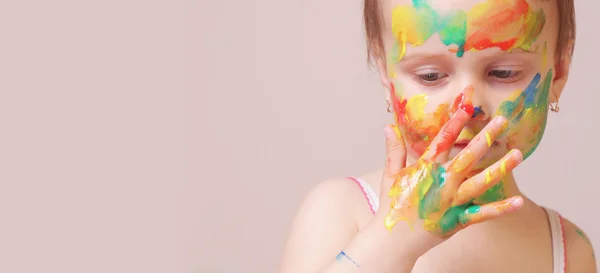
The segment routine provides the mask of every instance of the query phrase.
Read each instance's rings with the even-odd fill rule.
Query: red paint
[[[466,119],[468,119],[472,116],[463,114],[458,114],[449,120],[447,124],[445,125],[441,134],[442,139],[438,143],[436,147],[435,156],[439,155],[441,153],[448,151],[453,145],[455,141],[458,137],[462,129],[462,124],[466,123]]]
[[[478,18],[472,22],[473,25],[479,27],[465,40],[464,50],[467,51],[472,49],[481,50],[494,47],[498,47],[504,51],[511,49],[517,41],[517,37],[502,41],[492,41],[491,36],[494,36],[494,34],[503,33],[507,25],[514,25],[515,22],[519,22],[526,16],[527,16],[530,9],[529,5],[526,0],[519,0],[510,8],[502,10],[496,10],[484,18]],[[540,28],[532,33],[538,33],[542,30]],[[523,25],[522,31],[524,31],[525,25]]]
[[[475,110],[471,99],[474,89],[472,86],[468,86],[463,93],[459,94],[455,99],[453,105],[451,109],[451,112],[456,112],[457,109],[463,109],[471,118],[473,115]]]
[[[393,83],[390,83],[390,95],[392,106],[393,109],[396,114],[396,120],[398,124],[402,124],[405,123],[405,119],[406,107],[407,100],[403,99],[405,100],[400,101],[396,95],[396,92],[395,87]]]

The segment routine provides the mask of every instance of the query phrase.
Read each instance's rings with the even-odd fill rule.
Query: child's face
[[[386,49],[386,78],[398,123],[409,148],[410,158],[418,158],[458,106],[473,113],[472,120],[461,133],[450,155],[455,156],[495,115],[502,115],[508,118],[509,124],[503,136],[495,141],[477,169],[489,166],[513,148],[520,149],[526,158],[534,151],[542,138],[549,108],[549,100],[554,92],[553,85],[555,65],[555,47],[557,36],[557,11],[554,3],[532,0],[386,0],[383,8],[386,30],[384,38]]]

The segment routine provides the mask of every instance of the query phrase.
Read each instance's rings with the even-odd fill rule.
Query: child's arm
[[[519,196],[480,206],[469,206],[468,201],[475,198],[502,179],[500,168],[504,165],[509,172],[523,160],[519,151],[510,152],[504,158],[477,175],[463,181],[464,176],[470,169],[461,166],[470,166],[484,154],[490,146],[487,142],[492,141],[503,129],[508,120],[496,116],[456,158],[442,166],[440,162],[448,161],[449,154],[448,143],[453,143],[471,116],[463,110],[459,109],[431,142],[432,152],[424,154],[421,160],[406,168],[406,148],[400,132],[389,126],[385,129],[387,163],[382,182],[379,205],[383,208],[393,205],[393,210],[402,210],[401,215],[387,208],[378,210],[368,225],[359,232],[355,218],[359,213],[358,203],[365,209],[365,203],[356,201],[363,198],[353,184],[348,181],[336,180],[321,184],[308,195],[294,221],[287,246],[284,252],[281,273],[313,273],[356,272],[360,266],[363,272],[410,272],[419,257],[460,230],[474,224],[489,220],[520,209],[524,203]],[[435,193],[426,195],[416,205],[411,203],[420,195],[419,186],[432,180],[445,182],[432,185],[427,191]],[[394,221],[417,215],[419,219],[415,225],[424,227],[413,230],[408,229],[414,224],[396,226]],[[441,178],[433,175],[428,168],[444,171]],[[398,199],[398,204],[393,203],[391,197]],[[341,250],[348,254],[339,256]],[[472,156],[462,156],[463,152]],[[434,206],[430,211],[428,205]],[[389,196],[388,191],[395,194]]]
[[[364,198],[353,182],[346,179],[336,179],[321,183],[310,192],[301,206],[293,224],[283,255],[280,273],[311,273],[358,272],[359,267],[353,264],[351,258],[364,268],[377,269],[377,272],[387,272],[383,269],[393,267],[385,264],[394,261],[394,272],[402,273],[401,267],[406,267],[406,272],[410,272],[417,257],[407,258],[412,255],[402,255],[399,244],[390,241],[387,231],[382,224],[375,227],[368,227],[359,233],[355,215],[369,213]],[[340,256],[338,260],[336,258],[342,249],[346,250],[350,258]],[[395,256],[404,256],[404,260],[390,257]]]
[[[308,195],[302,204],[293,222],[284,251],[280,273],[303,272],[317,272],[329,264],[340,251],[355,235],[358,231],[358,226],[352,215],[357,212],[357,206],[351,204],[365,204],[355,202],[356,198],[365,198],[361,196],[357,196],[360,192],[355,189],[356,185],[345,179],[336,179],[319,183]]]

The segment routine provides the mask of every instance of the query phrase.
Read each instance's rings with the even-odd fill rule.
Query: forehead
[[[472,49],[481,50],[487,47],[498,47],[508,50],[518,48],[527,50],[541,42],[548,42],[548,49],[553,49],[558,32],[557,7],[553,1],[531,0],[383,0],[382,7],[384,23],[384,38],[387,42],[403,39],[414,46],[422,44],[429,38],[435,36],[441,37],[442,42],[446,45],[464,45],[466,51]]]

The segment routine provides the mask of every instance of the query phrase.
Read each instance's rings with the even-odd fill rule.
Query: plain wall
[[[335,176],[358,175],[382,166],[384,153],[382,127],[392,119],[386,112],[384,92],[375,71],[366,65],[366,53],[362,25],[362,1],[290,1],[260,0],[256,1],[219,1],[191,3],[187,8],[186,53],[190,66],[186,70],[187,83],[193,87],[186,95],[187,165],[188,189],[197,199],[192,202],[199,211],[193,221],[198,231],[190,245],[192,254],[202,261],[195,266],[206,272],[275,272],[290,223],[301,201],[309,189],[322,180]],[[594,38],[597,13],[600,4],[594,1],[576,1],[578,36],[570,79],[560,101],[560,113],[550,113],[546,133],[538,150],[517,169],[516,174],[522,190],[536,202],[555,209],[586,231],[596,247],[600,247],[600,221],[596,220],[599,208],[600,183],[595,173],[597,168],[598,104],[600,100],[595,73],[600,57]]]
[[[308,190],[322,180],[336,176],[359,175],[383,164],[383,125],[390,121],[377,75],[366,66],[360,1],[194,1],[116,0],[92,1],[59,0],[55,1],[4,1],[0,10],[0,244],[0,272],[120,273],[275,272],[292,218]],[[561,113],[551,113],[547,132],[538,151],[519,168],[518,175],[523,190],[540,203],[558,210],[586,231],[598,248],[600,241],[600,223],[593,219],[599,209],[595,155],[600,152],[595,142],[596,110],[600,94],[595,91],[596,67],[600,57],[593,40],[599,3],[581,0],[577,5],[579,34],[571,77],[561,102]]]

